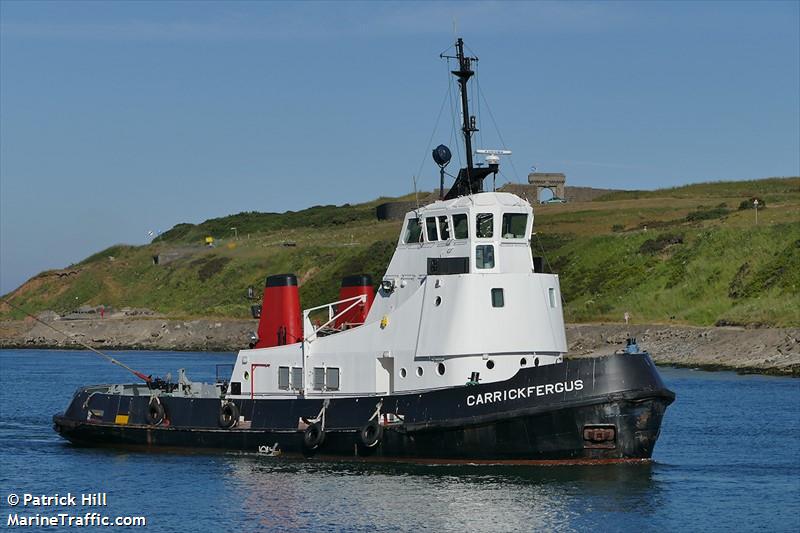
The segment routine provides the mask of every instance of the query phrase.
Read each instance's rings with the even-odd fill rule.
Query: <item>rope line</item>
[[[507,145],[501,133],[491,109],[484,93],[479,90],[479,97],[483,100],[496,131],[502,145],[503,149],[508,149]],[[513,161],[513,157],[509,156],[508,158],[515,176],[518,184],[522,183],[516,168]]]
[[[3,297],[2,301],[11,307],[15,308],[34,320],[67,338],[72,339],[85,348],[101,356],[113,364],[117,365],[133,374],[148,383],[152,381],[151,377],[139,372],[110,356],[100,351],[80,340],[56,328],[40,319],[19,306],[11,302]]]
[[[449,87],[442,101],[433,130],[430,137],[424,154],[416,174],[417,178],[421,175],[422,169],[428,156],[435,135],[438,130],[439,123],[446,103],[447,103],[448,99]]]

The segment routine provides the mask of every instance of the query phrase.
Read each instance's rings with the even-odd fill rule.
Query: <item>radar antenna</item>
[[[485,160],[493,175],[493,191],[496,191],[496,176],[499,169],[500,155],[508,156],[512,155],[512,151],[500,149],[477,149],[475,153],[486,156]]]

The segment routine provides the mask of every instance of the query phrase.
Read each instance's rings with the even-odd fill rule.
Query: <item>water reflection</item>
[[[634,512],[641,519],[659,507],[659,484],[653,480],[653,465],[554,466],[540,467],[388,464],[302,461],[279,458],[230,456],[228,485],[240,496],[241,508],[253,525],[265,530],[300,529],[371,529],[378,525],[389,529],[459,531],[465,530],[577,530],[592,524],[582,522],[586,512],[616,515]]]

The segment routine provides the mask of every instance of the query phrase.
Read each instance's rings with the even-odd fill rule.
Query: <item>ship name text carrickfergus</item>
[[[467,395],[466,400],[467,406],[481,405],[485,403],[493,403],[526,398],[529,398],[582,390],[584,385],[581,379],[576,380],[545,384],[542,385],[508,389],[500,391],[491,391],[475,395]]]

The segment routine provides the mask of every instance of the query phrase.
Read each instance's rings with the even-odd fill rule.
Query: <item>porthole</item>
[[[494,368],[495,364],[494,361],[490,360],[489,359],[486,363],[486,367],[490,370]]]
[[[403,379],[404,378],[407,376],[407,372],[405,368],[401,368],[400,371],[400,375]]]
[[[520,366],[524,367],[525,366],[527,365],[527,359],[523,357],[520,361]]]
[[[445,374],[446,369],[444,363],[439,363],[437,366],[437,374],[441,376]]]
[[[440,296],[437,296],[435,300],[435,305],[438,306],[440,305],[442,300]]]
[[[244,374],[244,380],[249,380],[250,375],[248,371],[245,371]]]
[[[418,366],[416,372],[417,376],[421,377],[422,376],[423,376],[424,371],[422,367],[420,366]]]
[[[534,359],[534,366],[537,367],[539,366],[539,359],[538,357]]]

